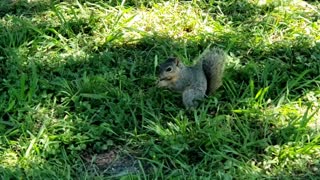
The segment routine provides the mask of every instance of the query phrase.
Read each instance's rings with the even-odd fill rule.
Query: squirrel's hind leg
[[[205,91],[204,91],[197,89],[188,89],[184,91],[182,95],[183,97],[183,102],[185,106],[187,109],[196,108],[199,104],[199,102],[198,101],[203,99],[205,96]]]

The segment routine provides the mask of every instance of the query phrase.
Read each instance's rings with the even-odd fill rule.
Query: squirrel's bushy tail
[[[227,57],[224,51],[220,49],[216,48],[210,48],[212,49],[207,49],[201,54],[200,59],[202,61],[202,65],[205,75],[207,79],[207,87],[206,94],[209,95],[213,93],[222,85],[222,81],[224,69],[224,65]]]

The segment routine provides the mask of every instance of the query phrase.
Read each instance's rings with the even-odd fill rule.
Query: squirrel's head
[[[163,63],[159,65],[159,74],[158,87],[166,87],[170,88],[171,87],[175,84],[179,77],[179,75],[181,68],[183,65],[179,60],[179,59],[172,57],[170,57]]]

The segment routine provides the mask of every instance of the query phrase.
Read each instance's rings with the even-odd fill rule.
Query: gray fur
[[[167,61],[160,65],[160,72],[159,76],[160,80],[159,87],[165,87],[174,91],[182,92],[183,103],[187,109],[193,108],[198,106],[198,101],[202,99],[207,95],[209,95],[216,91],[222,84],[222,80],[226,56],[223,50],[217,49],[207,49],[199,58],[199,62],[195,65],[190,67],[186,66],[176,58],[169,58]]]
[[[223,50],[215,48],[204,52],[199,60],[203,62],[202,63],[203,69],[206,76],[207,82],[207,89],[206,94],[209,95],[213,94],[222,84],[222,80],[224,71],[224,67],[226,56],[225,52]]]

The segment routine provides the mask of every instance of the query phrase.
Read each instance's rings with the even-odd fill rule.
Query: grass
[[[103,1],[43,1],[7,0],[0,3],[0,145],[0,179],[103,179],[107,178],[140,179],[300,179],[317,179],[320,175],[320,136],[319,132],[320,74],[320,5],[317,1],[307,2],[298,0],[260,1],[255,0],[227,1]],[[156,66],[170,56],[177,56],[189,65],[209,45],[224,49],[229,56],[223,87],[213,96],[204,101],[197,110],[188,113],[181,104],[181,95],[156,88]],[[111,174],[95,165],[95,155],[112,152],[116,148],[139,159],[140,171],[133,173]]]

